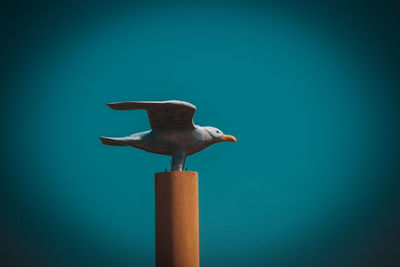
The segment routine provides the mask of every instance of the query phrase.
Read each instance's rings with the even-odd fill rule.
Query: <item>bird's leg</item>
[[[183,170],[186,157],[186,153],[184,152],[177,152],[172,155],[172,158],[171,171],[181,171]]]

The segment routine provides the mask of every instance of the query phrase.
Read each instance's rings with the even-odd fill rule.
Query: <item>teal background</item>
[[[91,1],[77,2],[12,1],[1,3],[1,107],[0,262],[2,266],[154,266],[154,173],[169,167],[169,158],[125,147],[110,147],[102,145],[97,136],[124,136],[149,129],[146,113],[142,111],[113,111],[104,105],[110,101],[183,99],[197,106],[195,124],[214,126],[237,137],[238,143],[218,144],[186,159],[186,167],[199,173],[200,227],[200,253],[202,266],[399,266],[400,237],[399,196],[399,25],[399,5],[391,2],[358,4],[354,1],[315,3],[303,1],[257,2],[155,2]]]

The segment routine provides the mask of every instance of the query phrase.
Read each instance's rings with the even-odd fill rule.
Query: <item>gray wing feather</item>
[[[193,118],[196,108],[195,106],[187,102],[174,100],[168,101],[139,101],[121,102],[106,104],[111,108],[117,110],[146,110],[148,114],[150,125],[153,130],[169,129],[190,128],[194,128]]]

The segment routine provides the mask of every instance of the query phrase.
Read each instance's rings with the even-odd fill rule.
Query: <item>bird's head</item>
[[[204,127],[208,133],[209,133],[212,138],[214,142],[237,142],[236,138],[234,136],[230,135],[226,135],[220,130],[214,127],[206,126],[208,127]]]

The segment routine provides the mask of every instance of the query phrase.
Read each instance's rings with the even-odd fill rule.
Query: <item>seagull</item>
[[[196,110],[195,106],[187,102],[175,100],[167,101],[139,101],[119,102],[107,104],[110,108],[117,110],[146,110],[152,130],[136,133],[126,137],[115,138],[113,137],[99,137],[103,144],[114,146],[129,146],[153,153],[172,156],[171,167],[171,171],[182,171],[184,167],[185,161],[187,156],[192,155],[204,149],[213,144],[221,142],[237,142],[236,138],[231,135],[226,135],[220,130],[214,127],[206,126],[201,126],[193,124],[193,116]]]

